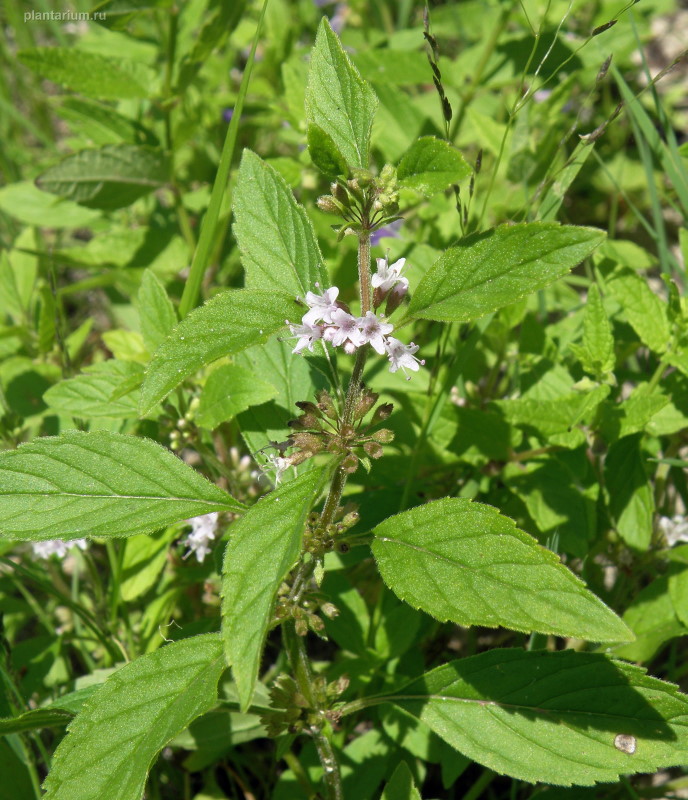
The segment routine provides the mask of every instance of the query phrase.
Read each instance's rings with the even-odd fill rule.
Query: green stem
[[[304,638],[296,633],[294,623],[290,621],[284,624],[282,628],[282,634],[292,672],[301,693],[311,709],[324,716],[324,710],[320,708],[313,690],[313,675],[309,659],[306,651]],[[313,724],[309,731],[314,741],[323,770],[323,778],[327,791],[327,800],[343,800],[343,790],[339,766],[330,739],[326,732],[326,725]]]
[[[372,307],[372,292],[370,266],[370,230],[364,230],[359,234],[358,253],[358,267],[361,303],[361,313],[363,317]]]

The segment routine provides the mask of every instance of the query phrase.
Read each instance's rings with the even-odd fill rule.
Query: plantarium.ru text
[[[684,297],[688,241],[688,71],[678,32],[688,26],[688,13],[669,0],[614,3],[421,0],[257,0],[76,4],[68,10],[51,0],[35,14],[8,0],[4,23],[0,175],[0,800],[607,800],[688,797],[688,480],[688,305]]]

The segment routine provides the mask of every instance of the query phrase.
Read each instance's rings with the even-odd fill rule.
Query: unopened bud
[[[317,415],[315,416],[321,417],[322,415],[321,411],[316,404],[309,401],[297,401],[295,404],[297,408],[305,412],[311,413]]]
[[[344,471],[352,475],[357,470],[358,466],[358,461],[357,457],[353,453],[349,453],[343,461],[341,466]]]
[[[394,407],[391,403],[385,403],[377,407],[372,418],[371,424],[375,424],[382,421],[388,419],[392,412]]]
[[[355,510],[350,512],[344,516],[341,523],[344,528],[347,529],[351,527],[359,521],[360,517],[359,511]]]
[[[295,630],[297,634],[302,637],[306,636],[308,632],[308,625],[306,621],[307,620],[299,619],[295,621]]]
[[[372,434],[371,437],[373,440],[382,444],[387,444],[391,443],[394,439],[394,432],[389,429],[380,429]]]
[[[334,420],[338,419],[338,415],[332,398],[327,391],[323,389],[316,394],[317,406],[328,418]]]
[[[322,195],[317,200],[317,205],[319,209],[325,213],[339,215],[343,214],[344,210],[340,203],[331,195]]]
[[[382,457],[383,453],[383,449],[381,445],[374,441],[368,441],[362,446],[367,455],[375,459]]]
[[[373,180],[373,176],[371,172],[367,170],[359,168],[354,168],[351,173],[353,179],[357,184],[357,189],[359,186],[364,188],[370,185]],[[351,186],[351,181],[349,183]]]
[[[298,448],[301,450],[310,452],[312,455],[323,449],[323,441],[318,435],[308,432],[299,432],[292,435],[294,447]]]
[[[329,602],[324,602],[320,607],[322,612],[328,619],[332,619],[336,618],[339,614],[339,610],[333,603]]]
[[[368,389],[365,389],[360,396],[357,402],[354,413],[354,420],[362,419],[371,409],[375,404],[379,398],[379,394],[375,393]]]
[[[385,310],[386,317],[387,316],[391,315],[402,303],[408,291],[408,286],[403,283],[397,283],[389,293]]]
[[[295,419],[289,420],[287,424],[291,428],[297,430],[321,430],[320,419],[313,414],[309,413],[306,413]]]

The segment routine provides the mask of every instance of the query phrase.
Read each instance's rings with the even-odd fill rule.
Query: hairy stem
[[[312,688],[313,676],[303,637],[297,635],[293,623],[289,622],[282,626],[283,638],[293,676],[310,707],[323,714],[323,724],[313,724],[310,729],[323,770],[323,778],[327,792],[327,800],[343,800],[343,791],[339,765],[328,734],[329,726],[324,716],[324,709],[320,708]],[[340,425],[352,425],[361,389],[363,373],[369,347],[368,345],[358,348],[342,411]],[[370,231],[365,229],[359,234],[358,261],[361,309],[363,315],[372,308],[372,292],[370,268]],[[332,523],[340,503],[349,473],[340,464],[335,471],[320,519],[320,525],[325,528]],[[302,561],[296,574],[290,595],[293,600],[297,600],[313,573],[315,561]]]

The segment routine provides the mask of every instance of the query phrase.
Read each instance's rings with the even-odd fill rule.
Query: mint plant
[[[232,777],[232,797],[420,799],[422,790],[476,798],[498,775],[512,780],[509,796],[568,796],[566,786],[635,793],[629,777],[679,767],[686,760],[688,699],[663,670],[654,678],[640,664],[686,633],[687,551],[683,473],[688,321],[666,246],[663,280],[653,287],[640,271],[653,263],[639,245],[609,237],[597,226],[555,222],[565,195],[603,130],[573,148],[571,158],[551,171],[519,125],[531,91],[517,98],[497,132],[471,106],[478,86],[462,93],[461,113],[454,117],[454,90],[426,9],[425,37],[442,122],[431,135],[414,123],[419,106],[403,103],[394,84],[363,79],[376,74],[386,58],[373,49],[357,68],[326,18],[320,20],[306,75],[287,60],[281,74],[291,90],[287,104],[307,146],[299,162],[244,149],[230,187],[233,243],[222,259],[220,219],[266,2],[254,38],[197,239],[188,215],[199,199],[180,185],[174,162],[188,156],[185,128],[174,111],[175,103],[195,107],[192,87],[209,55],[242,14],[219,4],[195,43],[178,8],[169,13],[164,85],[158,90],[166,144],[152,143],[153,132],[104,103],[67,97],[62,112],[98,127],[102,141],[49,166],[37,178],[37,190],[60,196],[51,210],[87,224],[88,212],[110,215],[166,189],[190,266],[182,289],[159,263],[143,268],[135,276],[116,263],[104,285],[114,306],[127,291],[133,301],[118,316],[138,320],[102,334],[106,349],[90,361],[79,357],[93,322],[65,334],[63,294],[27,261],[48,247],[32,221],[2,255],[4,336],[15,348],[0,371],[0,603],[8,598],[3,640],[22,650],[19,596],[52,634],[50,674],[38,674],[42,650],[21,675],[9,651],[0,666],[6,696],[0,717],[8,751],[0,750],[25,794],[50,800],[226,796],[214,771],[221,762]],[[118,61],[89,51],[31,47],[21,62],[87,96],[128,101],[147,96],[152,77],[139,61]],[[51,241],[57,262],[85,264],[92,250],[133,246],[125,229],[107,232],[106,217],[92,217],[97,236],[82,249]],[[482,225],[507,141],[512,151],[506,179],[527,188],[529,210],[517,214],[506,192],[489,206],[494,226]],[[676,182],[674,209],[683,208],[686,169],[669,143],[649,133],[639,106],[637,126]],[[470,159],[454,143],[465,120],[486,125],[490,153],[479,146]],[[390,143],[376,144],[376,115],[404,108],[413,133],[391,128]],[[16,402],[17,376],[42,378],[38,414]],[[191,750],[183,764],[201,783],[180,793],[165,766]],[[511,12],[504,9],[476,77],[490,64]],[[428,237],[418,242],[385,236],[417,221]],[[58,629],[32,593],[37,589],[68,619]],[[292,190],[304,164],[312,184],[301,205]],[[549,53],[529,72],[541,33],[523,70],[535,83]],[[260,739],[274,740],[269,767],[264,751],[243,748]],[[563,108],[562,95],[542,112],[547,120]],[[477,771],[471,789],[461,777]],[[595,27],[587,42],[610,28]]]

